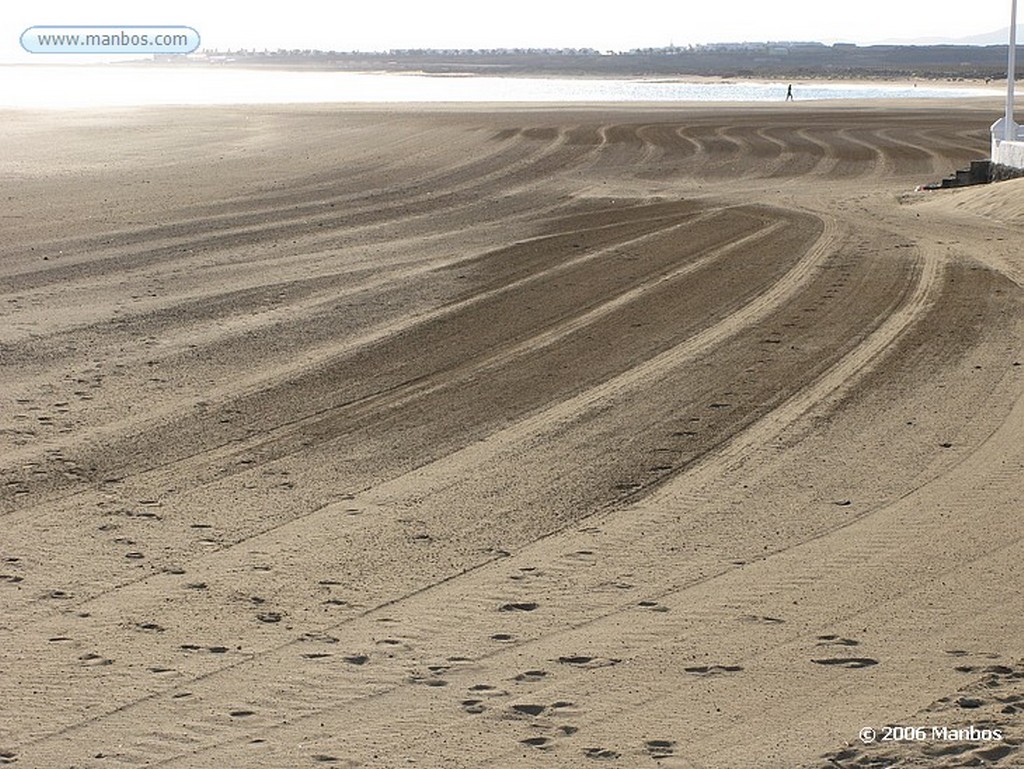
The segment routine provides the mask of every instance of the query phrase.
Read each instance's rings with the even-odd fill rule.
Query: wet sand
[[[1024,258],[1019,249],[1024,181],[931,195],[912,191],[986,155],[995,101],[732,106],[270,107],[5,114],[0,126],[3,241],[0,250],[0,762],[29,767],[549,767],[799,767],[1018,764],[1024,731],[1024,544],[1019,529],[1024,462]],[[1000,728],[1005,739],[862,744],[859,730],[888,724]]]

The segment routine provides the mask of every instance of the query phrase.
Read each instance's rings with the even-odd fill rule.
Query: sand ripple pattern
[[[1018,710],[1023,608],[1019,594],[992,601],[993,590],[1024,578],[1017,518],[1024,453],[1024,297],[1009,224],[976,221],[904,195],[983,152],[986,136],[938,109],[757,109],[587,109],[376,113],[372,110],[194,111],[193,138],[161,127],[161,112],[131,114],[118,124],[78,116],[55,128],[13,122],[2,130],[24,159],[17,194],[11,187],[0,270],[2,383],[0,473],[0,763],[21,766],[480,766],[845,767],[923,757],[941,767],[1013,761],[1024,736]],[[861,726],[959,717],[981,708],[1011,739],[957,750],[849,747]],[[136,154],[133,175],[102,165],[96,136]],[[63,210],[53,211],[54,174],[65,173]]]

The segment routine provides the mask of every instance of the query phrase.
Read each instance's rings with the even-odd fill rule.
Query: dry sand
[[[4,115],[0,122],[3,241],[0,245],[0,762],[21,767],[808,767],[1024,765],[1024,541],[1020,524],[1024,492],[1024,182],[928,195],[910,192],[985,154],[996,103],[535,108],[228,108]],[[1005,738],[862,745],[859,729],[889,725],[1000,728]]]

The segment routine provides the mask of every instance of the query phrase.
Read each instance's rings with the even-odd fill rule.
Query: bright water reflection
[[[496,102],[664,102],[669,101],[748,102],[783,101],[787,84],[740,82],[691,83],[656,80],[450,76],[198,68],[116,65],[72,66],[18,65],[0,67],[0,107],[31,108],[60,108],[163,105],[323,103]],[[823,83],[794,86],[797,100],[961,97],[999,95],[999,90],[961,87]]]

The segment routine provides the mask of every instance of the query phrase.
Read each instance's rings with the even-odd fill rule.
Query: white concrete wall
[[[1011,134],[1015,136],[1016,141],[1004,141],[1005,131],[1005,118],[1001,118],[991,126],[991,158],[994,163],[1024,169],[1024,127],[1016,123],[1012,123]]]
[[[1007,166],[1024,169],[1024,141],[1002,142],[995,143],[992,160],[996,163]]]

